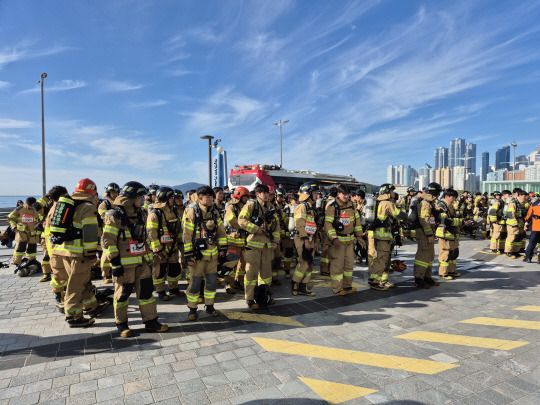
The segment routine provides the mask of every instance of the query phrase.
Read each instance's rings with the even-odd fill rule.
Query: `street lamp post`
[[[280,133],[280,165],[281,169],[283,167],[282,160],[282,125],[289,122],[289,120],[282,122],[281,119],[279,123],[275,123],[272,125],[279,125]]]
[[[211,168],[212,164],[211,159],[211,151],[212,145],[211,141],[214,137],[210,135],[206,135],[199,137],[202,139],[207,139],[208,141],[208,176],[209,174],[208,183],[211,188],[212,186],[212,176],[211,172],[212,172]]]
[[[47,191],[46,188],[46,175],[45,152],[45,134],[44,111],[44,80],[48,75],[45,73],[41,73],[41,79],[37,82],[41,84],[41,105],[42,127],[42,179],[43,195],[45,195]]]
[[[513,168],[512,185],[512,190],[514,189],[515,175],[516,157],[515,153],[517,145],[514,139],[514,142],[511,143],[511,146],[513,146]]]

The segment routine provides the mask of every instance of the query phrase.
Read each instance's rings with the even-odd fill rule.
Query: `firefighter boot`
[[[45,274],[44,274],[42,278],[38,281],[41,282],[46,282],[51,280],[51,274],[49,273]]]
[[[160,291],[159,293],[158,291],[158,298],[163,301],[169,301],[170,299],[169,295],[164,291]]]
[[[291,291],[294,296],[298,295],[299,291],[299,283],[297,283],[293,281],[292,283],[291,281]]]
[[[305,283],[300,283],[298,289],[297,294],[301,295],[310,296],[315,296],[316,294],[308,289],[307,284]]]
[[[56,292],[55,295],[55,304],[58,309],[60,313],[64,314],[65,313],[64,308],[64,306],[62,294],[61,292]]]
[[[132,331],[129,328],[127,321],[126,322],[118,324],[116,324],[118,330],[120,334],[120,336],[126,338],[131,336],[132,335]]]
[[[253,300],[250,300],[246,301],[246,303],[249,308],[253,310],[258,310],[259,308],[259,304],[258,304]]]
[[[416,287],[424,289],[429,289],[430,287],[431,286],[427,283],[425,281],[423,278],[416,278],[415,276],[415,283]]]
[[[74,319],[76,318],[69,317],[71,318],[66,318],[66,320],[70,328],[81,327],[87,327],[91,325],[95,322],[95,318],[85,318],[83,317]]]
[[[215,310],[215,309],[213,305],[208,305],[205,307],[205,311],[213,317],[217,317],[220,315],[219,311]]]
[[[429,277],[425,277],[424,279],[424,283],[430,286],[440,286],[440,282],[438,282]]]
[[[166,332],[168,329],[168,325],[159,323],[157,319],[157,318],[150,321],[144,322],[146,331],[159,332]]]
[[[169,291],[169,295],[172,296],[176,296],[181,297],[185,296],[185,293],[182,291],[177,287],[178,288],[170,289]]]
[[[194,321],[198,319],[197,308],[190,308],[190,311],[188,315],[188,321]]]

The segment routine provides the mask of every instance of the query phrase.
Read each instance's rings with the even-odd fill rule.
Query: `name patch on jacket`
[[[22,223],[29,224],[30,224],[34,222],[34,216],[32,215],[26,214],[22,214],[21,219]]]
[[[138,243],[136,239],[129,239],[130,255],[136,255],[134,256],[142,255],[147,253],[146,244],[144,243]]]

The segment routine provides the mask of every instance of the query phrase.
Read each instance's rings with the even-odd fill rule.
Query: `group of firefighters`
[[[320,255],[320,276],[329,276],[333,293],[341,296],[357,291],[352,282],[354,262],[365,258],[368,266],[370,288],[381,292],[396,286],[388,280],[392,270],[391,253],[402,237],[414,238],[418,245],[414,263],[414,281],[418,289],[441,285],[431,277],[437,239],[439,247],[439,276],[450,281],[460,276],[456,271],[460,233],[487,237],[486,223],[490,228],[492,252],[516,258],[525,247],[525,233],[532,224],[531,238],[524,261],[531,262],[534,247],[540,240],[540,200],[522,190],[494,192],[489,208],[485,196],[478,196],[475,201],[465,193],[461,196],[453,189],[443,190],[438,183],[430,183],[420,194],[411,188],[400,200],[392,184],[383,184],[375,196],[366,198],[364,191],[352,189],[341,183],[324,193],[315,182],[307,182],[292,194],[281,188],[274,189],[259,183],[251,193],[246,187],[238,187],[232,191],[206,186],[187,192],[186,201],[180,190],[153,185],[148,188],[132,180],[121,188],[113,182],[106,187],[103,201],[99,199],[96,185],[91,179],[81,179],[71,195],[64,186],[56,186],[38,200],[29,198],[9,215],[10,226],[17,231],[13,264],[20,266],[26,254],[25,265],[36,263],[37,243],[41,243],[44,255],[41,265],[44,275],[40,281],[50,281],[57,305],[70,327],[87,327],[109,305],[109,301],[98,302],[91,280],[92,268],[100,267],[105,284],[114,282],[113,304],[116,324],[122,337],[129,337],[132,333],[128,325],[128,305],[130,295],[135,292],[145,329],[164,333],[169,327],[158,322],[156,297],[165,302],[173,296],[186,296],[190,322],[198,319],[197,304],[204,302],[206,312],[214,317],[221,315],[213,306],[220,277],[224,279],[227,294],[243,290],[247,306],[253,310],[275,303],[270,286],[282,284],[278,273],[284,269],[286,279],[291,279],[291,295],[315,296],[309,288],[315,255]],[[189,280],[185,293],[178,286],[182,279]]]

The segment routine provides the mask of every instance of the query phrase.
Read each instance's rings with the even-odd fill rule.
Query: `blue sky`
[[[478,144],[477,152],[492,152],[515,139],[518,144],[517,154],[529,154],[540,140],[540,1],[527,1],[263,1],[46,1],[4,0],[0,6],[0,194],[39,194],[41,189],[41,121],[39,78],[46,71],[45,85],[47,185],[64,184],[71,190],[80,178],[91,177],[101,190],[109,181],[122,183],[134,179],[146,183],[177,184],[189,181],[207,181],[207,142],[198,138],[206,133],[222,139],[230,165],[252,163],[279,163],[279,128],[271,124],[280,120],[291,120],[283,126],[284,168],[309,169],[330,173],[354,175],[359,180],[379,184],[385,182],[388,164],[410,164],[416,167],[433,162],[433,149],[458,136]]]

